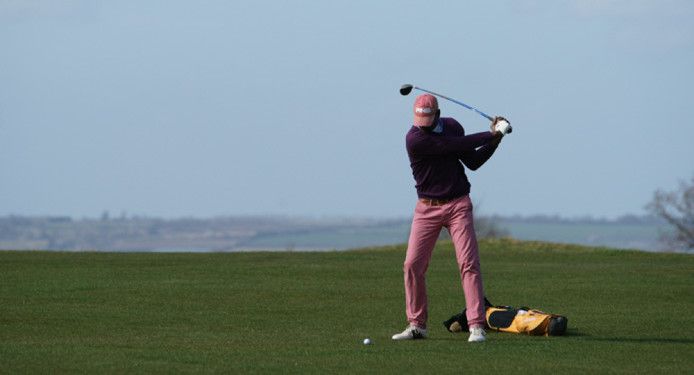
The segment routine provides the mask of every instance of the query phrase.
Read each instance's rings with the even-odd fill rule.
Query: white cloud
[[[569,5],[580,14],[588,16],[623,16],[627,15],[632,16],[647,14],[660,7],[662,3],[667,3],[667,0],[659,2],[646,0],[572,0]],[[678,1],[669,1],[673,3]]]
[[[43,0],[0,0],[0,20],[20,22],[33,20],[52,19],[62,19],[69,20],[78,17],[90,16],[94,14],[97,7],[97,2],[84,0],[63,0],[59,1]]]
[[[597,19],[610,24],[611,33],[605,36],[618,45],[637,48],[647,47],[659,50],[668,50],[691,47],[694,41],[694,24],[690,21],[694,14],[694,2],[683,0],[663,0],[659,1],[639,0],[570,0],[570,6],[569,10],[578,16],[593,20]]]

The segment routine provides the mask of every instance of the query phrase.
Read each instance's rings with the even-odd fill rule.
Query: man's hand
[[[490,127],[493,134],[498,136],[502,136],[512,132],[512,128],[508,120],[500,116],[496,116],[492,122]]]

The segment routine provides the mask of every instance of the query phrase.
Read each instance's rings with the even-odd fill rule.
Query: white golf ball
[[[363,344],[366,345],[370,345],[371,343],[371,342],[370,338],[366,338],[363,340]]]

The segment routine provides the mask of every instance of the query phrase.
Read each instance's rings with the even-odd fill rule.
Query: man
[[[435,243],[443,226],[448,229],[455,248],[466,304],[470,334],[468,342],[481,342],[485,340],[485,315],[484,296],[477,243],[473,223],[473,209],[469,196],[470,186],[462,164],[473,170],[478,169],[491,157],[504,135],[497,128],[497,123],[504,118],[496,117],[492,123],[490,132],[477,133],[466,136],[463,128],[454,118],[441,118],[437,100],[433,95],[425,94],[417,97],[414,106],[414,125],[406,135],[406,146],[419,200],[416,205],[403,269],[406,300],[406,313],[409,325],[403,332],[393,335],[392,340],[418,339],[427,337],[427,301],[425,275]]]

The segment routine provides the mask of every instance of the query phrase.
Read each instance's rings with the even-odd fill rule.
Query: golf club
[[[491,121],[493,121],[493,117],[490,116],[479,110],[464,103],[443,95],[409,84],[403,84],[399,90],[401,95],[406,96],[414,89],[428,93],[450,101],[457,104],[462,106],[468,109],[476,112]]]

